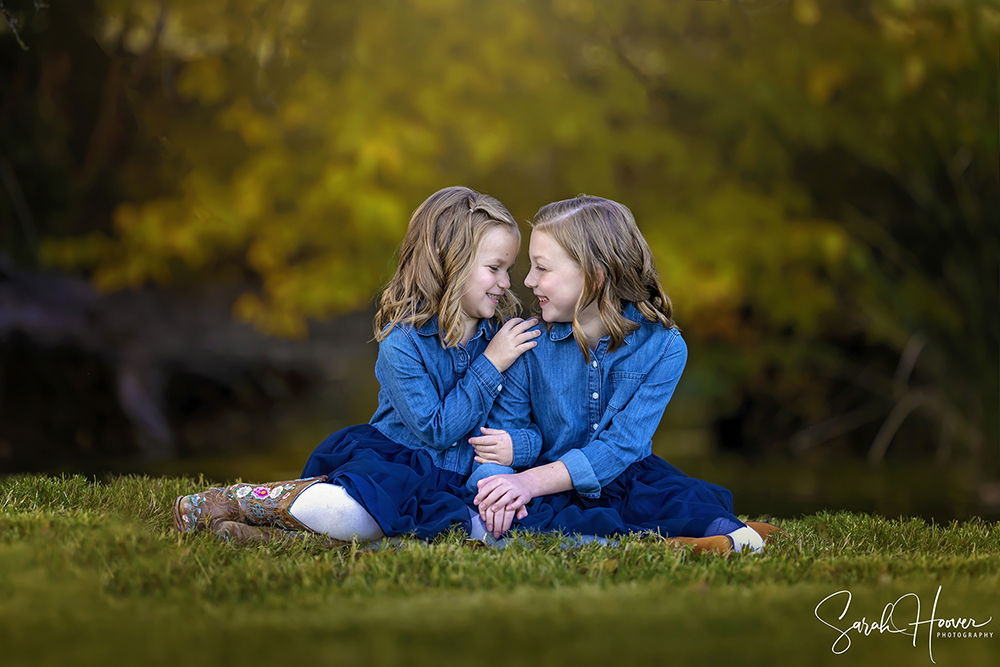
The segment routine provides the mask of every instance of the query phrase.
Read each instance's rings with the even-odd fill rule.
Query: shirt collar
[[[415,329],[417,334],[423,336],[440,336],[438,315],[434,315],[430,320]],[[475,339],[478,335],[484,335],[490,341],[498,328],[493,320],[481,319],[476,332],[471,339]]]
[[[556,341],[563,340],[572,335],[572,322],[558,322],[552,324],[549,330],[549,336],[551,340]],[[629,302],[622,313],[624,317],[640,325],[645,322],[649,322],[649,320],[643,316],[633,303]],[[630,344],[630,340],[634,332],[629,332],[624,339],[625,344]],[[609,337],[605,336],[602,340]]]

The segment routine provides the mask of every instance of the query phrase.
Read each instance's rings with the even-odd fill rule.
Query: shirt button
[[[595,391],[592,395],[592,398],[595,400],[599,398],[599,394],[596,392]]]
[[[502,391],[503,385],[501,384],[497,386],[497,390],[498,392]]]
[[[598,366],[598,362],[595,360],[592,361],[592,365],[595,369]]]
[[[595,422],[592,426],[593,430],[597,430],[598,428],[598,424],[596,423]]]

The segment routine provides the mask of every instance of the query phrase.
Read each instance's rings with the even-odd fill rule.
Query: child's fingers
[[[521,333],[533,327],[537,324],[538,320],[535,318],[531,318],[523,320],[516,317],[517,321],[511,328],[512,331],[516,330],[516,333]]]
[[[527,507],[523,506],[516,510],[516,519],[521,520],[528,516],[528,513]]]
[[[485,498],[495,487],[501,481],[497,479],[494,479],[499,476],[491,476],[477,481],[478,491],[473,503],[477,505],[481,504],[481,499]]]
[[[494,475],[478,482],[479,490],[474,500],[474,504],[478,506],[483,505],[488,507],[491,504],[486,502],[487,499],[494,496],[498,497],[503,491],[502,485],[505,480],[501,479],[507,475]]]
[[[480,430],[483,434],[490,435],[496,435],[501,434],[507,432],[502,429],[496,429],[483,426]]]
[[[491,506],[495,511],[501,508],[512,504],[516,497],[512,489],[507,489],[493,502]]]
[[[485,446],[497,444],[497,436],[493,435],[485,435],[483,436],[477,436],[469,439],[468,442],[475,447]]]
[[[504,487],[494,488],[494,489],[483,497],[482,501],[477,504],[490,508],[496,509],[498,506],[498,502],[505,494],[507,490]]]
[[[498,514],[499,522],[495,524],[496,529],[495,537],[498,538],[500,537],[509,530],[513,520],[514,513],[505,508]]]
[[[523,343],[535,340],[540,335],[540,331],[536,330],[528,331],[512,337],[515,344],[523,344]]]
[[[503,325],[498,332],[498,334],[504,333],[507,334],[513,333],[516,328],[521,325],[525,321],[520,318],[512,318]]]

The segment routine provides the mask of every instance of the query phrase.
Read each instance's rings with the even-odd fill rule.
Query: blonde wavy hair
[[[532,226],[534,231],[549,234],[584,271],[584,287],[575,307],[573,322],[574,337],[586,360],[590,361],[590,345],[578,321],[579,314],[592,303],[596,302],[601,320],[610,335],[610,351],[623,344],[626,335],[639,326],[622,315],[628,303],[633,303],[644,317],[669,329],[676,327],[672,317],[672,303],[661,286],[651,250],[641,233],[630,210],[617,202],[592,196],[581,195],[575,198],[552,203],[541,208],[536,214]]]
[[[465,187],[456,186],[442,189],[430,196],[413,213],[399,251],[399,262],[396,272],[379,297],[379,307],[374,320],[375,339],[381,341],[397,325],[420,327],[437,315],[439,319],[439,333],[446,348],[458,346],[462,335],[462,297],[482,240],[496,226],[508,230],[521,241],[517,222],[498,200]],[[495,313],[501,323],[516,314],[520,303],[508,288],[501,297]]]

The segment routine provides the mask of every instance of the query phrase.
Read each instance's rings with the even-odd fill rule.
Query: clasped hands
[[[510,527],[514,519],[524,519],[528,512],[525,506],[532,499],[533,495],[521,474],[501,474],[484,478],[478,482],[478,492],[474,500],[487,530],[496,538],[501,537]],[[482,436],[470,438],[469,442],[474,446],[476,453],[475,461],[482,463],[492,462],[501,465],[510,466],[513,462],[513,447],[511,437],[506,431],[481,427]]]

